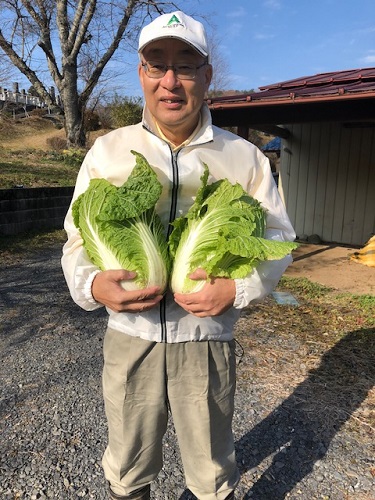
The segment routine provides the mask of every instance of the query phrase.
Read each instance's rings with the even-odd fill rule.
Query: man
[[[188,488],[201,500],[233,498],[239,475],[235,460],[232,424],[235,377],[233,328],[242,308],[268,294],[274,287],[291,260],[289,256],[281,261],[262,263],[248,278],[237,280],[210,277],[202,291],[190,295],[166,293],[164,298],[157,286],[131,292],[123,290],[119,284],[121,280],[134,278],[134,273],[117,269],[101,272],[89,261],[69,210],[65,223],[68,239],[63,252],[62,265],[73,299],[87,311],[106,305],[109,319],[104,345],[103,391],[109,431],[109,442],[103,458],[103,466],[113,499],[150,499],[150,484],[157,476],[162,466],[162,441],[170,411],[176,431]],[[142,123],[116,130],[97,140],[85,159],[78,176],[73,202],[87,188],[91,178],[105,178],[116,185],[122,185],[135,165],[132,149],[142,153],[153,167],[164,188],[157,209],[168,234],[172,220],[186,212],[193,202],[206,162],[213,180],[227,177],[232,183],[238,182],[254,197],[258,199],[267,211],[267,239],[293,240],[295,235],[277,192],[268,161],[256,147],[237,136],[212,126],[209,110],[203,101],[213,75],[206,35],[203,25],[180,11],[160,16],[142,30],[139,42],[139,76],[146,101]],[[207,277],[198,269],[191,277],[198,279]]]

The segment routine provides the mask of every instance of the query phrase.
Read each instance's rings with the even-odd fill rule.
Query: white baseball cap
[[[204,57],[209,57],[209,52],[206,33],[203,24],[180,11],[176,11],[168,14],[164,14],[160,16],[143,28],[140,34],[138,52],[141,53],[147,44],[165,38],[173,38],[181,40],[191,46]]]

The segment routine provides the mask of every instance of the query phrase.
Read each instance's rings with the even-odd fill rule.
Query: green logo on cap
[[[173,15],[167,24],[167,26],[171,25],[172,24],[181,24],[181,23],[177,16],[175,15]]]

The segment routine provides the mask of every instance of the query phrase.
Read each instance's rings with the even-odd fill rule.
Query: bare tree
[[[15,77],[16,72],[14,67],[6,57],[5,54],[0,53],[0,81],[3,85],[3,83],[7,83],[13,80]]]
[[[177,6],[172,2],[148,0],[0,0],[1,25],[0,32],[0,48],[18,70],[25,75],[37,93],[50,107],[59,109],[64,116],[64,120],[68,146],[84,146],[86,141],[83,119],[86,106],[108,63],[120,46],[126,49],[134,48],[139,31],[147,18],[151,19],[156,14]],[[49,85],[45,83],[51,78],[61,98],[61,104],[57,103]]]
[[[221,42],[218,36],[216,31],[209,34],[209,41],[211,56],[211,60],[213,67],[213,76],[208,94],[211,98],[220,94],[224,91],[229,89],[231,84],[231,80],[229,66],[228,61],[225,57],[221,49]]]
[[[7,60],[5,55],[0,53],[0,82],[3,87],[4,83],[7,86],[15,77],[16,71],[13,65]],[[0,99],[0,116],[5,112],[7,112],[9,103]]]

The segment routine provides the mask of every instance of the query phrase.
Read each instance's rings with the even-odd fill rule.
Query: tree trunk
[[[65,70],[64,87],[60,91],[62,97],[64,113],[64,124],[67,140],[67,148],[72,147],[83,148],[86,144],[86,136],[83,124],[85,104],[79,96],[77,89],[77,64],[65,64]]]
[[[70,148],[71,147],[84,148],[86,144],[86,136],[83,123],[83,113],[78,105],[71,105],[71,100],[69,105],[63,109],[65,110],[64,118],[64,126],[66,134],[67,140],[67,147]]]
[[[122,42],[131,47],[137,34],[145,19],[150,18],[153,12],[160,14],[175,3],[164,0],[128,0],[121,2],[100,2],[96,0],[80,0],[76,2],[43,0],[0,0],[0,10],[5,22],[0,23],[0,48],[19,71],[26,76],[40,97],[51,107],[56,107],[55,96],[44,86],[40,65],[35,63],[32,56],[35,48],[39,47],[44,53],[50,74],[59,93],[62,103],[61,109],[64,114],[64,122],[68,147],[84,147],[86,143],[84,124],[84,113],[92,93],[111,58]],[[85,52],[90,54],[90,60],[84,72],[79,66],[84,59]]]

